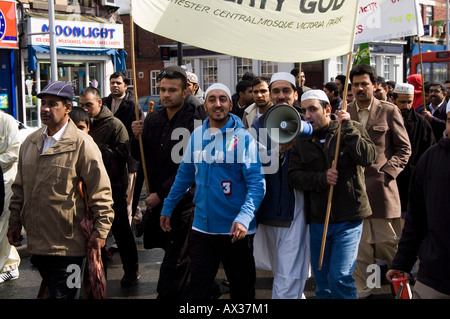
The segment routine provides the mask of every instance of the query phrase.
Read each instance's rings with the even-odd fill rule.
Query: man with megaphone
[[[284,72],[278,72],[273,75],[269,83],[270,97],[273,105],[260,117],[254,121],[250,131],[258,142],[261,160],[263,164],[266,183],[266,194],[256,214],[258,226],[254,242],[254,252],[256,267],[262,269],[272,271],[274,277],[272,295],[272,299],[299,299],[303,297],[303,291],[309,275],[309,234],[308,227],[305,222],[303,205],[303,192],[295,191],[289,186],[287,176],[290,148],[294,145],[295,139],[300,133],[302,124],[300,113],[293,106],[298,97],[294,75]]]
[[[362,229],[363,219],[372,214],[365,186],[364,167],[370,166],[376,160],[376,149],[367,132],[360,123],[350,120],[350,114],[344,110],[338,110],[336,116],[338,120],[331,120],[331,105],[324,91],[320,90],[310,90],[301,96],[301,111],[305,119],[313,126],[313,134],[308,137],[301,137],[297,139],[290,153],[288,176],[290,186],[297,190],[303,191],[305,199],[305,208],[310,225],[311,262],[316,284],[316,298],[321,299],[357,299],[358,295],[353,276]],[[334,195],[332,199],[331,212],[323,260],[323,267],[320,266],[319,259],[327,209],[328,194],[331,184],[334,188]],[[339,158],[335,159],[337,145],[339,140]],[[336,160],[337,167],[331,165]]]

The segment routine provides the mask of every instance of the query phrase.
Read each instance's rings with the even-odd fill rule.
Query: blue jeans
[[[346,222],[333,224],[329,224],[327,232],[326,242],[321,270],[318,270],[319,259],[324,226],[324,224],[314,223],[310,223],[310,239],[311,261],[313,272],[316,283],[316,297],[319,299],[357,299],[358,297],[353,274],[357,258],[358,248],[362,230],[362,220],[355,222]]]

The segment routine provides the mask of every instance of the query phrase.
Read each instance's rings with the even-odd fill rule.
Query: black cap
[[[70,83],[65,82],[61,81],[55,81],[50,83],[39,93],[37,95],[38,98],[42,98],[45,95],[51,95],[59,97],[68,99],[72,101],[73,99],[73,91],[72,84]]]
[[[187,74],[185,69],[179,66],[170,66],[163,68],[159,73],[156,79],[160,79],[168,72],[177,72],[183,75],[186,79],[187,81]]]

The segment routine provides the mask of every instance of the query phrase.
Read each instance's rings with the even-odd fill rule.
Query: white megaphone
[[[298,111],[292,106],[285,104],[280,104],[275,106],[270,107],[266,112],[267,113],[264,120],[264,125],[267,130],[267,134],[271,140],[279,144],[285,144],[290,142],[298,136],[306,137],[311,135],[313,131],[312,124],[302,120]]]

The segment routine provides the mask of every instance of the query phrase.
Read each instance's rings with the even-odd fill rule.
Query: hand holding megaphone
[[[299,136],[307,137],[311,135],[313,131],[311,124],[301,119],[301,115],[294,107],[287,104],[278,104],[280,105],[273,106],[266,111],[267,114],[264,120],[264,126],[267,130],[268,135],[271,140],[279,144],[285,144],[289,143]]]

